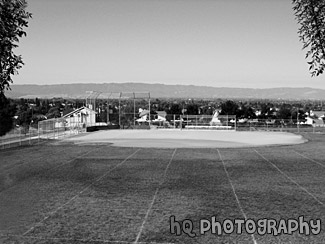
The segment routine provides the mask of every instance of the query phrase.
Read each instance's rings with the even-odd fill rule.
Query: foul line
[[[68,241],[75,242],[75,241],[88,243],[88,242],[107,243],[118,243],[131,244],[134,242],[124,241],[105,240],[95,239],[86,239],[76,238],[58,237],[59,238],[53,237],[44,237],[32,236],[28,236],[16,235],[8,234],[4,236],[20,238],[26,238],[38,240],[43,240],[62,241]],[[165,242],[137,242],[140,244],[173,244],[175,243]]]
[[[217,151],[220,159],[222,162],[224,170],[227,176],[229,182],[232,188],[233,193],[236,199],[236,201],[238,205],[240,210],[246,221],[248,220],[247,216],[244,211],[240,203],[239,199],[237,195],[233,184],[230,178],[230,176],[227,170],[223,159],[222,158],[221,154],[218,148]],[[251,234],[252,239],[254,244],[257,244],[254,234]]]
[[[70,163],[75,160],[97,150],[99,150],[99,148],[95,148],[95,149],[90,150],[87,152],[81,155],[79,155],[69,160],[64,163],[60,164],[56,166],[50,167],[52,168],[45,169],[45,173],[47,171],[53,170]],[[17,184],[13,184],[13,185],[7,188],[0,192],[0,196],[2,194],[9,189],[10,189],[18,184],[17,182]],[[16,167],[21,166],[25,164],[27,164],[28,163],[24,163],[24,164],[22,164],[15,166],[7,171],[5,172],[10,172],[11,170],[12,169]],[[45,157],[40,157],[39,159],[46,157],[44,156]],[[29,163],[31,162],[27,162]]]
[[[96,148],[94,149],[93,149],[81,155],[77,156],[74,158],[69,160],[64,163],[58,165],[49,169],[50,170],[56,169],[60,167],[70,163],[79,158],[87,155],[90,153],[98,150],[102,148]]]
[[[96,183],[98,182],[106,176],[112,171],[124,163],[130,158],[136,154],[141,149],[138,149],[121,162],[116,165],[112,168],[110,169],[104,174],[95,180],[90,184],[74,196],[65,203],[53,211],[48,214],[47,216],[37,223],[23,234],[23,236],[24,236],[34,230],[35,228],[46,220],[53,215],[58,211],[75,199],[81,194],[87,190]]]
[[[321,163],[306,156],[294,150],[295,153],[306,159],[319,165],[325,168],[325,165]]]
[[[20,167],[27,164],[34,163],[29,161],[30,162],[26,162],[21,164],[17,164],[14,166],[6,170],[6,172],[9,172],[18,167]],[[67,161],[69,162],[73,161],[73,160],[86,155],[93,151],[98,149],[99,148],[94,148],[96,149],[91,150],[84,154],[77,156],[71,160]],[[44,158],[48,158],[49,155],[45,155],[47,156],[41,156],[36,158],[36,160],[39,160]],[[70,150],[69,149],[65,149],[64,151],[63,149],[63,153],[65,153]],[[49,170],[53,169],[59,166],[54,166],[54,167],[47,169]],[[50,156],[53,156],[57,153],[51,153]],[[58,165],[60,166],[65,164],[68,162],[61,164]],[[20,162],[22,161],[24,160],[20,160]],[[60,153],[62,153],[61,150]]]
[[[30,161],[26,162],[24,162],[27,156],[29,159],[31,155],[32,157],[34,153],[35,154],[32,149],[31,151],[29,147],[29,150],[25,156],[24,154],[21,159],[19,159],[17,163],[12,167],[8,169],[4,169],[2,166],[1,169],[3,171],[10,172],[12,170],[20,166],[22,166],[26,164],[31,163]],[[47,153],[45,156],[42,156],[36,157],[36,160],[39,160],[45,158],[49,156]],[[44,153],[43,150],[42,152],[40,147],[37,151],[37,152]],[[56,154],[54,153],[49,154],[52,156],[53,156]],[[30,155],[28,152],[31,152]],[[35,160],[35,158],[32,159]]]
[[[136,238],[134,242],[133,242],[134,244],[139,243],[138,241],[141,235],[144,228],[146,222],[151,211],[155,201],[158,193],[161,186],[164,182],[165,181],[167,172],[170,165],[175,155],[177,149],[175,148],[170,160],[168,164],[165,169],[162,180],[161,181],[155,192],[155,193],[149,207],[147,211],[143,222],[138,233]]]
[[[255,152],[259,155],[267,162],[273,166],[275,168],[283,175],[296,185],[317,201],[317,202],[323,206],[325,205],[324,203],[317,198],[305,188],[299,184],[289,176],[281,170],[274,164],[269,160],[266,158],[256,150],[254,149]]]

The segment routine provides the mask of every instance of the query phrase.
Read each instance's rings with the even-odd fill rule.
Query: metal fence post
[[[38,144],[40,144],[40,122],[38,122]]]
[[[188,120],[188,113],[187,116],[187,127],[188,125],[189,118]]]
[[[120,92],[119,101],[119,129],[121,129],[121,94]]]
[[[173,117],[174,125],[174,130],[176,127],[175,117],[176,117],[174,113]]]
[[[228,129],[228,113],[227,115],[227,131]]]
[[[237,129],[237,119],[235,115],[235,132]]]
[[[31,145],[31,130],[30,127],[32,126],[29,126],[29,145]]]

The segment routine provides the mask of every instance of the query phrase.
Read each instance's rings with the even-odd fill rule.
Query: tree
[[[24,63],[21,56],[14,54],[13,49],[19,46],[17,44],[22,36],[26,36],[26,32],[24,30],[25,27],[28,27],[28,21],[32,16],[32,14],[26,11],[27,3],[25,0],[0,0],[0,93],[3,93],[5,89],[10,89],[10,85],[13,81],[12,80],[12,76],[18,73],[18,69],[20,69]]]
[[[244,104],[243,103],[237,113],[237,116],[240,118],[245,118],[252,119],[256,118],[256,114],[255,114],[253,109],[249,106],[247,106]]]
[[[186,108],[186,113],[190,115],[197,115],[199,110],[199,108],[197,104],[195,104],[191,103],[193,104],[188,104]]]
[[[170,109],[168,113],[173,114],[182,114],[182,109],[180,105],[176,103],[175,103],[173,104],[172,104]]]
[[[292,120],[296,123],[298,119],[300,122],[304,122],[306,117],[306,115],[304,111],[300,109],[294,108],[292,108],[291,114]]]
[[[267,103],[262,103],[260,107],[261,107],[261,113],[258,117],[261,119],[270,119],[274,118],[274,108],[273,104]]]
[[[303,49],[309,48],[306,54],[306,59],[311,57],[311,60],[307,62],[310,66],[309,70],[310,70],[312,76],[317,76],[323,73],[325,68],[325,4],[325,0],[291,0],[294,5],[293,9],[297,20],[300,25],[298,32],[300,39],[303,43]]]
[[[221,110],[220,114],[223,115],[237,115],[239,108],[239,107],[234,101],[228,100],[227,101],[221,104]]]
[[[14,116],[16,111],[16,107],[15,105],[11,103],[11,101],[6,98],[3,93],[0,92],[0,136],[2,136],[12,129],[13,125],[13,116]]]
[[[279,110],[277,118],[278,117],[280,119],[290,119],[292,116],[291,109],[292,111],[292,106],[291,106],[288,104],[282,104]]]
[[[49,109],[48,113],[46,115],[47,119],[56,118],[62,117],[61,116],[61,115],[59,107],[51,107],[53,108]]]

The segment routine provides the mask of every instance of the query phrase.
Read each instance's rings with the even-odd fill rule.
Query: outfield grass
[[[0,243],[197,243],[325,243],[325,183],[324,134],[303,134],[309,141],[308,143],[289,146],[281,146],[250,148],[195,148],[188,149],[184,148],[121,148],[103,144],[93,145],[53,144],[11,149],[0,151]],[[300,215],[307,219],[322,219],[321,233],[317,235],[283,234],[278,236],[253,234],[225,234],[219,235],[208,233],[201,235],[199,229],[200,218],[210,219],[214,215],[219,222],[225,219],[298,219]],[[185,234],[178,236],[170,234],[170,216],[175,216],[176,220],[189,219],[193,221],[196,237],[192,238]]]

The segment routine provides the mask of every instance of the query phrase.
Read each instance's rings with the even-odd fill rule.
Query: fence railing
[[[235,115],[222,115],[215,117],[212,115],[192,115],[170,114],[166,114],[162,115],[158,114],[150,114],[150,120],[149,118],[149,114],[139,117],[134,118],[134,114],[122,114],[115,118],[111,116],[110,124],[117,124],[122,129],[156,128],[158,129],[162,128],[169,129],[229,129],[236,129],[236,123],[237,123]]]
[[[66,137],[75,135],[86,131],[86,125],[80,122],[76,119],[70,119],[68,122],[64,119],[58,118],[46,120],[40,121],[39,120],[38,124],[32,124],[26,127],[22,127],[16,128],[11,131],[4,136],[0,137],[0,149],[4,149],[19,146],[30,145],[42,143],[50,139],[60,139]]]
[[[247,119],[237,120],[237,131],[254,131],[258,130],[269,131],[295,132],[310,132],[314,133],[321,132],[325,132],[325,125],[323,120],[316,119],[312,120],[307,120],[275,119],[255,119],[249,120]]]
[[[120,118],[111,116],[112,120],[111,123],[119,125],[121,129],[136,129],[140,126],[147,128],[151,127],[158,128],[171,128],[194,129],[231,129],[239,131],[273,131],[300,132],[310,132],[314,133],[321,132],[325,132],[325,125],[323,120],[317,119],[312,120],[310,119],[268,119],[240,119],[233,115],[219,115],[215,117],[212,115],[191,115],[169,114],[162,116],[158,114],[151,114],[149,119],[149,115],[139,118],[134,118],[134,114],[121,114]]]
[[[77,118],[75,119],[69,119],[69,122],[65,119],[59,118],[54,118],[56,119],[51,119],[40,121],[38,124],[38,137],[41,139],[57,139],[61,138],[78,134],[86,131],[86,124],[82,122],[80,122]]]
[[[163,128],[168,129],[206,129],[225,130],[248,131],[269,131],[292,132],[305,133],[303,132],[316,133],[325,133],[325,124],[323,120],[316,119],[312,120],[276,119],[239,119],[234,115],[221,115],[217,116],[207,115],[193,115],[165,114],[161,115],[157,114],[151,114],[149,119],[149,115],[141,117],[134,117],[134,114],[118,114],[110,117],[111,120],[107,123],[90,123],[86,124],[76,119],[71,118],[68,120],[60,118],[41,121],[37,125],[33,124],[29,126],[25,127],[16,128],[0,138],[0,149],[10,148],[10,147],[36,144],[51,139],[60,139],[82,133],[87,131],[87,127],[97,126],[101,126],[105,129],[111,129],[115,128],[126,129],[159,129]]]
[[[4,149],[18,146],[31,145],[39,142],[38,139],[38,134],[37,129],[33,126],[28,126],[26,127],[22,127],[16,128],[12,130],[5,135],[1,137],[0,138],[0,149]]]

